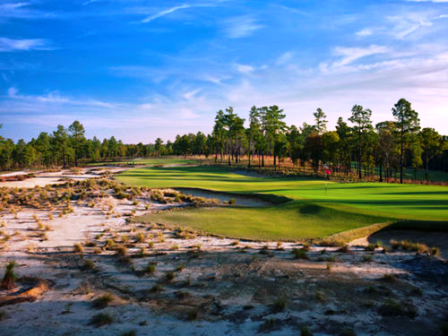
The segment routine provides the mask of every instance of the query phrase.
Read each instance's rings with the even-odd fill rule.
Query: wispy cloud
[[[147,23],[152,21],[158,18],[162,17],[179,10],[188,8],[193,7],[187,4],[184,4],[182,5],[163,10],[157,13],[147,17],[144,19],[140,21],[143,23]]]
[[[9,18],[18,18],[39,19],[43,19],[55,16],[53,15],[55,14],[43,12],[39,10],[31,8],[33,3],[27,2],[18,2],[16,3],[8,3],[0,4],[0,17]]]
[[[334,66],[338,67],[347,65],[353,62],[362,58],[374,55],[379,54],[385,53],[389,51],[389,47],[374,45],[372,45],[367,48],[345,47],[336,47],[333,53],[337,56],[342,56],[341,60],[333,63]]]
[[[235,17],[224,21],[223,23],[224,31],[227,37],[234,39],[235,38],[241,38],[246,37],[252,35],[256,31],[264,27],[260,24],[251,16],[241,16],[239,17]]]
[[[4,37],[0,37],[0,52],[26,51],[35,50],[51,50],[53,49],[50,45],[49,41],[44,39],[12,39]]]
[[[289,7],[282,5],[278,5],[278,7],[282,8],[282,9],[291,13],[302,15],[308,15],[308,13],[302,10],[295,8]]]
[[[49,104],[66,104],[70,105],[83,106],[93,106],[105,108],[113,108],[116,106],[110,103],[89,99],[85,100],[81,99],[72,99],[68,97],[62,95],[57,91],[51,91],[44,95],[27,95],[19,94],[18,89],[14,87],[10,87],[7,91],[8,97],[13,100],[18,100],[30,102]]]
[[[276,62],[277,65],[282,65],[287,63],[291,60],[293,56],[293,52],[289,51],[282,53],[277,59]]]
[[[373,31],[371,29],[367,28],[365,29],[363,29],[357,32],[356,31],[356,35],[360,37],[364,37],[369,36],[373,34]]]
[[[238,72],[245,74],[249,74],[251,73],[256,69],[252,66],[243,64],[235,64],[235,66]]]

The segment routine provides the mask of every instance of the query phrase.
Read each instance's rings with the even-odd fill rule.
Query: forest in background
[[[399,177],[401,183],[407,179],[406,172],[412,170],[415,180],[419,172],[424,172],[424,180],[429,180],[433,171],[448,172],[448,136],[442,136],[433,128],[421,128],[418,114],[407,100],[401,99],[392,108],[391,119],[373,125],[371,110],[359,105],[354,105],[348,120],[338,119],[335,130],[327,130],[327,115],[319,107],[314,113],[315,123],[311,124],[304,123],[298,127],[294,125],[288,126],[284,121],[286,114],[278,106],[252,107],[247,121],[234,112],[232,107],[217,112],[212,132],[208,135],[201,132],[178,135],[173,142],[157,138],[153,144],[125,144],[113,137],[101,141],[95,137],[91,139],[85,138],[85,127],[78,121],[74,121],[67,129],[60,124],[53,133],[41,132],[38,136],[27,143],[22,139],[15,142],[11,139],[0,138],[0,164],[2,170],[33,169],[84,165],[88,163],[170,155],[188,156],[193,155],[205,156],[217,164],[236,165],[262,169],[271,168],[275,171],[293,170],[300,173],[313,172],[317,175],[327,169],[339,176],[368,180],[391,181]]]

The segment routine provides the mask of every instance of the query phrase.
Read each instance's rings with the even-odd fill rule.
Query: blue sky
[[[322,1],[293,0],[275,1],[192,0],[188,1],[101,0],[0,0],[0,121],[3,125],[1,136],[29,140],[41,131],[53,131],[58,124],[69,125],[75,118],[85,125],[88,136],[108,137],[114,135],[128,143],[153,142],[155,138],[173,139],[176,134],[199,131],[210,133],[216,111],[232,105],[241,116],[247,117],[250,107],[277,104],[286,111],[288,123],[299,125],[313,122],[312,114],[319,106],[328,114],[330,130],[339,116],[349,118],[353,104],[359,104],[372,109],[374,122],[392,119],[391,108],[401,97],[410,100],[420,115],[422,127],[435,127],[440,133],[448,134],[448,0],[416,1],[395,0],[391,1],[334,0]]]

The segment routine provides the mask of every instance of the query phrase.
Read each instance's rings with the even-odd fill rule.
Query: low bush
[[[96,298],[92,303],[92,307],[98,309],[103,309],[107,307],[113,300],[113,296],[110,294],[104,294],[99,297]]]
[[[114,322],[114,318],[111,315],[107,313],[98,313],[100,314],[93,315],[90,321],[91,324],[97,327],[99,327],[110,324]]]
[[[293,249],[292,251],[292,255],[293,253],[295,259],[309,259],[309,256],[308,256],[306,251],[302,249]]]

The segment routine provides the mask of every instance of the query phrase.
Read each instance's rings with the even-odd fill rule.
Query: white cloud
[[[264,27],[258,23],[253,17],[247,16],[242,16],[240,17],[235,17],[227,20],[223,22],[224,27],[224,31],[227,37],[232,38],[240,38],[247,37],[251,35],[256,31]]]
[[[236,68],[238,72],[245,74],[249,74],[253,72],[256,69],[252,66],[243,64],[236,64]]]
[[[369,36],[373,34],[373,31],[370,29],[366,28],[361,30],[356,33],[357,36],[362,37]]]
[[[370,56],[389,52],[389,48],[384,46],[371,45],[367,48],[345,47],[336,47],[333,53],[337,56],[342,56],[341,60],[333,63],[333,66],[338,67],[347,65],[353,62],[362,58]]]
[[[196,95],[196,94],[200,92],[202,90],[197,89],[196,90],[190,91],[183,94],[183,98],[187,100],[189,100],[193,99]]]
[[[387,32],[395,38],[400,40],[409,38],[415,33],[423,28],[433,27],[433,20],[436,19],[432,12],[410,12],[399,15],[387,17],[388,21],[392,24],[392,28]],[[423,29],[422,33],[426,32]]]
[[[7,91],[9,99],[16,100],[25,101],[29,103],[35,103],[50,104],[63,105],[86,106],[98,107],[105,108],[114,108],[113,104],[96,100],[86,99],[88,100],[78,99],[73,99],[63,96],[57,91],[52,91],[44,95],[27,95],[19,94],[18,89],[14,87],[10,87]]]
[[[0,39],[0,52],[28,51],[33,50],[50,50],[52,49],[49,45],[48,41],[44,39],[13,39],[2,37]]]
[[[183,5],[182,5],[174,7],[164,10],[152,15],[147,17],[140,22],[145,23],[147,23],[152,21],[156,19],[164,16],[179,10],[188,8],[192,7],[192,6],[185,4]]]
[[[138,106],[139,109],[144,110],[149,110],[153,109],[153,104],[148,103],[146,104],[142,104]]]
[[[11,18],[35,19],[37,18],[39,19],[55,17],[55,13],[48,13],[38,10],[31,8],[32,3],[28,2],[18,2],[16,3],[8,3],[0,4],[0,17]]]
[[[278,65],[286,64],[287,63],[292,59],[293,55],[293,53],[289,51],[284,53],[277,58],[276,63]]]

